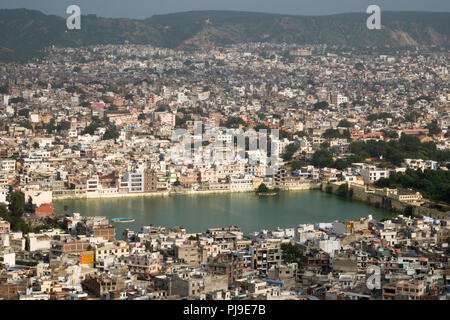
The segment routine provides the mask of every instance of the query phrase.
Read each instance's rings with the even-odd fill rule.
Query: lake
[[[81,215],[104,216],[110,219],[120,217],[136,219],[130,223],[113,223],[116,227],[116,238],[121,238],[122,231],[127,228],[138,231],[142,225],[150,225],[170,227],[179,226],[186,228],[187,233],[203,232],[212,227],[226,227],[232,225],[240,227],[245,234],[275,227],[288,228],[307,223],[331,222],[336,220],[355,219],[366,217],[371,214],[375,220],[393,216],[391,212],[375,208],[360,202],[339,198],[335,196],[315,190],[309,191],[295,191],[283,192],[275,196],[259,196],[253,193],[203,194],[116,198],[63,200],[55,200],[54,204],[56,213],[64,213],[64,206],[68,207],[66,213],[71,214],[78,211]]]

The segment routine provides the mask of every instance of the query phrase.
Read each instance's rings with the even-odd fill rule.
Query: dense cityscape
[[[449,300],[450,174],[450,103],[448,54],[419,48],[383,54],[357,55],[337,46],[258,43],[219,46],[209,50],[175,50],[144,45],[110,45],[75,48],[47,48],[44,57],[25,63],[0,63],[0,300],[156,300],[160,299],[235,300]],[[54,200],[248,192],[263,197],[275,197],[284,192],[307,192],[312,189],[393,212],[395,216],[377,221],[366,211],[360,220],[343,219],[244,234],[238,226],[214,226],[198,234],[181,226],[147,226],[117,234],[116,225],[124,221],[55,209]],[[260,143],[266,137],[267,147]]]

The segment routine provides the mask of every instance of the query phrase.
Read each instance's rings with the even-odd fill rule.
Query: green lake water
[[[211,227],[226,227],[232,225],[240,227],[245,234],[275,227],[288,228],[307,223],[331,222],[336,220],[355,219],[366,217],[370,214],[376,219],[391,217],[392,213],[355,201],[344,199],[318,191],[292,191],[281,193],[275,196],[259,196],[254,193],[241,193],[194,195],[180,195],[120,198],[61,200],[54,201],[55,213],[69,213],[77,212],[82,215],[105,216],[110,219],[120,217],[133,218],[136,222],[126,223],[114,223],[116,227],[116,237],[121,238],[122,231],[126,228],[138,231],[142,225],[150,225],[170,227],[179,226],[186,228],[187,233],[202,232]],[[67,211],[63,210],[67,205]]]

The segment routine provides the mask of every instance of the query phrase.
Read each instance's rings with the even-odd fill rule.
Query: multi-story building
[[[156,174],[152,171],[150,170],[146,170],[144,173],[144,192],[156,192],[158,189],[158,178]]]
[[[206,261],[206,251],[197,245],[183,244],[181,245],[176,245],[174,248],[174,256],[177,260],[190,266],[195,267],[200,266],[202,262]]]
[[[404,159],[404,166],[409,169],[417,170],[419,169],[424,170],[428,169],[429,170],[437,170],[438,168],[438,162],[436,161],[431,160],[413,159]]]
[[[105,245],[95,248],[95,261],[102,260],[100,259],[105,259],[106,257],[113,256],[117,258],[125,257],[129,255],[130,254],[130,250],[129,246],[126,242],[122,241],[117,241],[115,242],[110,242],[105,244]]]
[[[53,255],[57,255],[58,256],[62,254],[71,253],[79,253],[87,250],[90,246],[90,242],[87,240],[67,239],[63,239],[65,240],[52,240],[51,243],[51,247],[50,251]]]
[[[412,280],[402,280],[395,283],[390,283],[383,286],[382,297],[383,300],[395,300],[399,299],[416,300],[421,300],[424,296],[426,292],[426,285],[424,280],[419,280],[416,279]]]
[[[379,180],[379,179],[384,178],[389,178],[389,171],[385,169],[377,168],[376,166],[370,165],[366,165],[361,169],[360,173],[363,178],[365,184],[369,184]]]
[[[7,173],[14,172],[16,169],[16,160],[0,160],[0,171],[3,171]]]
[[[91,235],[95,237],[101,237],[105,240],[110,241],[114,241],[115,239],[115,226],[110,224],[105,224],[103,225],[95,225],[91,227],[88,228],[88,230],[87,235]]]
[[[4,220],[1,217],[0,219],[0,233],[6,233],[10,231],[10,224],[9,222]]]
[[[161,260],[159,252],[145,252],[147,253],[129,255],[121,259],[127,266],[129,271],[134,273],[143,274],[148,274],[152,275],[160,273],[162,267],[160,263]]]
[[[282,260],[281,259],[282,252],[279,240],[274,242],[263,242],[259,244],[250,247],[250,253],[252,257],[252,268],[259,271],[261,275],[262,274],[267,274],[267,270],[271,268],[274,265],[280,265]]]

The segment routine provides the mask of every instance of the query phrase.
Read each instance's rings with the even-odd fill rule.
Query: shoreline
[[[336,195],[335,190],[330,193],[326,191],[321,183],[310,183],[297,187],[293,187],[282,189],[280,193],[272,194],[273,193],[263,194],[255,193],[255,190],[232,191],[230,190],[202,190],[196,191],[192,190],[176,191],[165,191],[141,193],[111,194],[82,196],[68,196],[54,197],[53,202],[69,200],[121,199],[126,198],[136,198],[159,197],[182,196],[192,196],[222,194],[234,194],[239,193],[254,194],[259,197],[274,196],[281,193],[307,191],[319,191],[322,193],[328,194],[338,198],[343,198]],[[402,214],[402,212],[394,207],[388,208],[381,206],[377,203],[372,202],[369,198],[352,197],[344,199],[363,203],[368,206],[387,211],[395,215]],[[439,212],[434,209],[427,209],[427,214],[433,217],[440,218],[444,218],[445,213]],[[420,208],[415,207],[413,216],[420,216],[424,214],[424,212],[417,212]]]
[[[417,217],[425,216],[424,215],[439,219],[446,219],[446,213],[430,208],[419,206],[398,200],[381,194],[365,192],[361,192],[362,186],[349,184],[349,189],[353,190],[353,195],[349,197],[342,197],[337,194],[337,189],[341,184],[332,183],[328,186],[332,186],[328,193],[326,189],[327,184],[322,184],[320,191],[338,198],[359,202],[375,208],[385,210],[395,215],[404,214],[407,207],[412,207],[412,216]],[[387,205],[382,202],[387,199],[391,205]]]
[[[138,193],[110,194],[83,196],[53,196],[53,202],[57,201],[72,200],[106,199],[134,198],[146,197],[165,196],[184,195],[182,196],[193,195],[232,194],[239,193],[254,193],[255,190],[234,191],[228,190],[200,190],[198,191],[190,190],[188,191],[168,191],[154,192]],[[292,192],[316,190],[320,190],[320,188],[314,185],[307,184],[307,187],[302,186],[285,189],[281,189],[282,192]]]

